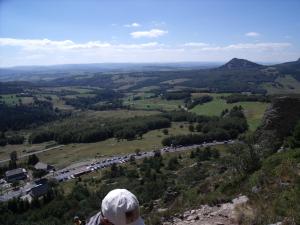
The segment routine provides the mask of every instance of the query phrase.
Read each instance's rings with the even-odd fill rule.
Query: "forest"
[[[53,105],[47,101],[43,101],[35,100],[34,103],[26,105],[21,104],[12,106],[9,106],[5,104],[0,104],[0,118],[6,118],[0,120],[0,129],[2,132],[10,129],[14,130],[18,130],[32,126],[36,126],[48,122],[67,116],[67,114],[58,110],[59,109],[54,109]]]

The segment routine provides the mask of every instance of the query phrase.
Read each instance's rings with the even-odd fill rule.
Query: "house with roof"
[[[35,164],[34,167],[36,170],[42,170],[48,172],[55,169],[54,168],[52,165],[48,165],[48,164],[41,162],[39,162]]]
[[[10,183],[18,180],[22,180],[27,179],[27,173],[26,169],[22,168],[16,168],[18,169],[9,170],[5,172],[5,177],[7,182],[11,182]]]
[[[46,183],[42,183],[38,184],[35,186],[31,188],[30,195],[34,198],[38,198],[44,195],[46,195],[49,189],[49,186],[47,182]]]

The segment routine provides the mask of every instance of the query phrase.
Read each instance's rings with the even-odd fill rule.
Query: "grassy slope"
[[[227,108],[227,109],[231,109],[232,108],[236,105],[240,105],[244,108],[245,112],[250,128],[250,130],[255,130],[259,125],[265,111],[269,104],[268,103],[254,102],[240,102],[232,104],[227,104],[225,100],[221,99],[220,96],[225,94],[211,94],[214,96],[214,100],[208,103],[202,105],[198,105],[191,110],[193,112],[203,115],[220,115],[223,110]]]
[[[252,205],[258,215],[258,219],[255,221],[263,221],[269,224],[275,221],[281,221],[283,217],[295,218],[295,224],[300,224],[300,167],[299,169],[300,161],[300,148],[284,151],[286,152],[276,153],[263,161],[261,169],[260,169],[251,175],[245,186],[248,192],[248,196],[250,197]],[[259,192],[254,193],[250,190],[254,187],[258,188]]]
[[[283,77],[278,77],[275,81],[283,85],[283,87],[273,86],[269,82],[268,84],[264,84],[263,87],[267,89],[269,95],[270,94],[299,94],[300,92],[300,82],[291,76],[288,75]]]

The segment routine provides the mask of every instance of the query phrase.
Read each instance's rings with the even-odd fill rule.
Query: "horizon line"
[[[0,69],[10,69],[20,67],[48,67],[55,66],[72,65],[76,66],[77,65],[86,65],[105,64],[171,64],[190,63],[226,63],[230,61],[232,59],[225,61],[176,61],[156,62],[110,62],[105,62],[85,63],[73,63],[51,64],[23,65],[4,66],[0,66]],[[279,63],[292,62],[292,61],[254,61],[246,59],[242,59],[245,60],[247,60],[253,62],[261,64],[270,65]],[[298,59],[294,60],[293,61],[297,61]]]

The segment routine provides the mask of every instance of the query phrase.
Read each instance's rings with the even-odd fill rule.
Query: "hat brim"
[[[145,224],[142,218],[140,216],[137,220],[132,223],[126,225],[145,225]]]

